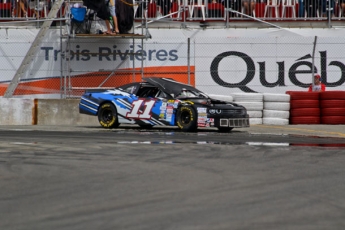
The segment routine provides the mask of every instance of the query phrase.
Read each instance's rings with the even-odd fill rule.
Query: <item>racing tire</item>
[[[345,116],[322,116],[321,119],[321,124],[332,124],[334,125],[345,124]]]
[[[178,108],[176,116],[177,121],[177,125],[181,130],[186,131],[195,131],[197,128],[197,115],[194,109],[190,106],[182,106]]]
[[[296,117],[291,117],[290,120],[290,124],[320,124],[320,120],[321,122],[320,116],[300,116]]]
[[[290,117],[290,113],[289,111],[273,110],[265,110],[264,108],[263,113],[263,118],[275,118],[288,119]]]
[[[345,116],[345,108],[324,108],[322,109],[321,110],[321,116]]]
[[[345,97],[345,91],[323,91],[325,92],[320,92],[320,99],[323,100],[343,100]]]
[[[243,106],[248,110],[246,111],[258,111],[263,110],[263,102],[256,102],[240,101],[235,101],[235,103]]]
[[[291,100],[290,105],[290,109],[305,108],[319,108],[319,100]]]
[[[293,109],[290,111],[290,115],[291,117],[310,116],[315,116],[320,117],[320,109],[318,108],[296,108],[298,109]]]
[[[262,118],[263,114],[263,111],[261,110],[259,111],[247,111],[247,113],[249,116],[249,118]]]
[[[224,132],[222,133],[230,132],[232,132],[230,131],[234,128],[232,127],[218,127],[219,132]]]
[[[290,98],[291,96],[287,94],[276,94],[268,93],[264,93],[263,96],[263,101],[266,102],[290,102]]]
[[[275,118],[269,117],[265,118],[264,116],[263,120],[263,124],[266,125],[288,125],[289,123],[289,119],[279,118]]]
[[[263,107],[263,109],[268,110],[272,110],[289,111],[290,109],[290,102],[264,102]]]
[[[320,107],[323,108],[345,108],[345,98],[342,100],[332,100],[334,99],[328,100],[320,100]]]
[[[263,124],[263,119],[261,118],[249,118],[249,121],[250,125],[254,125]]]
[[[244,102],[262,102],[263,100],[263,94],[259,93],[231,93],[233,94],[229,94],[233,97],[234,102],[238,103],[237,102],[239,101]]]
[[[100,106],[100,108],[98,112],[98,118],[100,125],[104,128],[110,129],[111,128],[117,128],[119,125],[117,113],[117,111],[115,107],[112,103],[104,103],[104,104]]]

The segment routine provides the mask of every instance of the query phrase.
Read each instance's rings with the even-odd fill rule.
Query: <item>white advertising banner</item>
[[[314,73],[320,73],[323,83],[327,84],[329,89],[343,89],[343,84],[345,80],[345,57],[341,54],[345,52],[345,46],[339,44],[345,42],[343,38],[323,37],[318,37],[315,49],[315,55],[314,60],[312,59],[315,37],[273,37],[243,38],[226,38],[222,39],[218,38],[216,44],[212,38],[206,38],[198,37],[196,40],[196,70],[197,80],[196,84],[201,89],[207,90],[213,93],[217,93],[225,94],[229,92],[268,92],[281,93],[290,90],[304,90],[311,84],[312,78],[312,65],[314,61]],[[213,49],[207,49],[210,45]],[[219,85],[224,87],[219,89]]]
[[[227,94],[231,92],[265,92],[284,93],[288,90],[305,90],[312,80],[312,63],[314,62],[314,72],[318,72],[329,90],[344,90],[343,84],[345,80],[345,29],[199,29],[190,29],[148,29],[153,38],[142,41],[127,39],[92,38],[88,39],[71,39],[69,50],[69,67],[73,76],[81,73],[120,69],[139,68],[143,62],[143,67],[172,68],[176,66],[187,66],[188,63],[195,68],[195,86],[201,90],[211,94]],[[0,84],[6,84],[11,81],[30,47],[38,31],[37,29],[9,29],[0,31],[0,55],[1,71]],[[37,56],[22,79],[27,81],[41,79],[56,78],[63,75],[60,54],[65,52],[66,41],[60,37],[60,30],[51,29],[46,36],[38,50]],[[314,59],[312,58],[315,36],[317,36]],[[190,46],[186,43],[190,38]],[[143,53],[139,52],[143,45]]]

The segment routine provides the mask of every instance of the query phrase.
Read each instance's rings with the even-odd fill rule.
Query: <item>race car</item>
[[[224,132],[228,132],[235,128],[249,127],[249,116],[245,107],[234,103],[210,98],[206,93],[204,93],[190,85],[181,83],[169,78],[149,77],[140,82],[131,83],[109,90],[100,89],[86,90],[81,97],[79,105],[79,113],[84,114],[98,116],[98,120],[101,126],[105,128],[116,128],[121,124],[136,124],[144,128],[150,128],[153,126],[177,126],[184,131],[195,131],[200,127],[215,127]]]

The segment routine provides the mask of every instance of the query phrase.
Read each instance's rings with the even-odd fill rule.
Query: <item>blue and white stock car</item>
[[[230,102],[213,99],[204,93],[191,86],[166,78],[150,77],[152,78],[144,78],[142,82],[131,83],[111,90],[87,90],[82,96],[79,105],[79,112],[83,114],[97,116],[101,126],[105,128],[115,128],[122,124],[136,124],[144,128],[148,128],[156,125],[161,126],[176,126],[185,131],[194,131],[199,127],[216,127],[221,131],[228,132],[237,127],[249,127],[249,117],[246,110],[243,106]]]

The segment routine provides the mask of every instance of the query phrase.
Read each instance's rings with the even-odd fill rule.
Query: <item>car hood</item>
[[[184,88],[187,90],[193,91],[201,93],[203,93],[190,85],[181,83],[169,78],[150,77],[148,78],[144,78],[142,79],[153,85],[159,88],[166,93],[170,94],[171,96],[175,97],[180,94],[180,93],[183,87]]]

